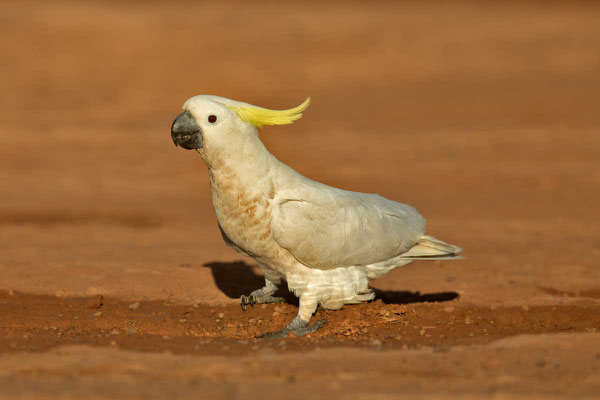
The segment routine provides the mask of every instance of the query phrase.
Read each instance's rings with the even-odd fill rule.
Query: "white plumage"
[[[213,201],[219,225],[226,243],[241,253],[255,258],[265,274],[266,287],[253,293],[255,302],[276,301],[271,296],[284,278],[289,289],[300,298],[299,317],[277,334],[279,338],[291,331],[299,335],[311,331],[304,328],[319,304],[328,309],[339,309],[345,304],[369,300],[375,297],[367,281],[383,276],[393,268],[405,265],[416,259],[455,258],[462,249],[425,235],[425,220],[413,207],[383,198],[379,195],[345,191],[310,180],[275,158],[264,146],[258,136],[257,125],[290,123],[300,117],[308,102],[292,110],[274,111],[215,96],[195,96],[184,103],[182,115],[173,124],[172,133],[174,142],[186,148],[195,148],[208,165]],[[192,134],[199,135],[200,145],[189,145]],[[180,118],[186,113],[194,119],[187,122]]]

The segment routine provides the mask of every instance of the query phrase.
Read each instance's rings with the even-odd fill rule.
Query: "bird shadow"
[[[202,265],[207,268],[210,268],[216,285],[222,292],[230,298],[234,298],[238,299],[243,295],[248,295],[253,291],[261,288],[265,286],[265,281],[259,267],[255,265],[250,265],[242,261],[224,262],[213,261]],[[273,296],[282,297],[290,304],[298,304],[298,299],[291,293],[287,289],[286,285],[282,285]]]
[[[205,267],[210,268],[215,282],[218,288],[226,295],[231,298],[238,298],[264,286],[265,282],[259,271],[258,267],[249,265],[242,261],[228,262],[221,262],[214,261],[202,265]]]
[[[243,295],[249,295],[252,291],[262,288],[265,283],[264,278],[258,266],[249,265],[243,261],[225,262],[214,261],[202,265],[207,268],[210,268],[216,285],[224,294],[231,298],[239,298]],[[373,288],[376,295],[375,299],[380,300],[386,304],[406,304],[426,302],[443,302],[455,300],[460,296],[457,292],[442,292],[421,294],[420,292],[400,291],[390,291]],[[286,285],[282,285],[275,295],[285,298],[288,303],[293,304],[298,304],[297,298],[287,290]]]
[[[454,300],[459,298],[459,293],[450,291],[446,292],[426,293],[422,294],[418,291],[414,292],[406,291],[386,291],[374,288],[375,294],[375,300],[380,299],[385,304],[401,304],[422,303],[427,302],[431,303],[438,302],[445,302]]]

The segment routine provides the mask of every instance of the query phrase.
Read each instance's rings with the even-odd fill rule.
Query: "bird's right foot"
[[[327,325],[328,321],[326,319],[322,319],[315,322],[312,326],[308,326],[308,322],[303,320],[297,315],[285,328],[275,332],[266,332],[255,336],[255,338],[270,339],[287,338],[290,332],[299,337],[316,332],[319,329],[326,325]]]

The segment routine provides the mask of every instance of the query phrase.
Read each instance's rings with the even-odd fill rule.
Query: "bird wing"
[[[300,194],[278,196],[273,212],[271,227],[275,239],[279,245],[291,252],[298,261],[311,268],[324,269],[357,265],[367,265],[388,260],[407,251],[420,239],[424,232],[425,221],[413,207],[386,199],[378,195],[346,191],[313,182],[309,190],[302,190]]]

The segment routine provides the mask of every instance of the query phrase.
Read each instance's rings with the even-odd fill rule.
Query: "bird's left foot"
[[[286,338],[291,331],[295,336],[303,336],[307,334],[313,333],[328,323],[327,319],[322,319],[315,322],[312,326],[308,326],[308,322],[303,320],[297,315],[287,326],[279,331],[273,332],[268,332],[257,335],[256,338],[269,339]]]
[[[285,299],[281,297],[275,297],[270,294],[263,293],[261,290],[253,291],[249,296],[242,295],[240,301],[241,306],[244,311],[246,311],[246,305],[254,306],[254,304],[275,303],[285,303]]]

